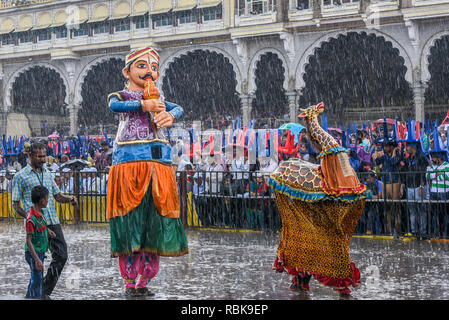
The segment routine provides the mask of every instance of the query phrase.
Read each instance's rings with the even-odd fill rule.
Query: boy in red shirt
[[[43,186],[37,186],[32,189],[31,198],[33,205],[26,220],[26,233],[25,258],[31,269],[31,276],[27,291],[26,298],[42,299],[43,269],[43,262],[45,258],[45,252],[49,249],[48,234],[53,238],[56,237],[55,233],[51,230],[47,228],[45,219],[40,210],[47,207],[48,202],[49,192],[47,188]]]

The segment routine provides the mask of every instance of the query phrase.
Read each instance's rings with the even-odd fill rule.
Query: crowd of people
[[[357,229],[358,233],[400,235],[408,232],[423,237],[432,234],[447,236],[449,196],[449,166],[446,157],[438,154],[430,156],[423,153],[420,143],[401,143],[397,141],[379,142],[380,133],[358,130],[348,136],[347,150],[351,166],[372,193],[372,200],[368,202]],[[178,154],[174,161],[177,165],[179,189],[181,193],[182,179],[186,177],[185,190],[192,193],[197,204],[197,210],[204,223],[214,224],[218,220],[209,218],[210,200],[205,201],[204,196],[208,195],[220,198],[233,197],[241,199],[263,197],[271,198],[271,192],[267,185],[268,177],[277,167],[280,161],[293,157],[318,164],[317,155],[304,134],[289,154],[279,152],[271,157],[260,157],[250,162],[248,148],[241,147],[228,159],[227,154],[218,152],[205,154],[198,153],[191,158],[185,154]],[[106,195],[108,171],[112,163],[112,148],[108,142],[102,140],[100,149],[90,148],[87,155],[69,158],[69,155],[52,156],[53,151],[48,147],[45,167],[52,172],[56,182],[64,194],[75,194]],[[12,192],[12,177],[28,164],[29,141],[18,155],[10,155],[7,161],[0,161],[0,192]],[[249,207],[247,217],[254,227],[258,221],[260,227],[264,210],[264,204],[272,200],[265,200]],[[88,164],[82,169],[75,170],[63,164],[75,158],[85,159]],[[447,138],[444,128],[438,131],[439,146],[447,150]],[[344,135],[341,130],[332,131],[329,127],[330,132],[343,144]],[[281,145],[285,144],[288,138],[288,131],[284,131],[282,138]],[[444,203],[424,204],[423,200],[439,200]],[[233,209],[228,206],[226,215],[232,215]],[[222,202],[218,206],[226,207],[229,202]],[[436,213],[429,218],[428,212]],[[79,170],[80,174],[75,176],[75,172]],[[75,177],[79,178],[75,186]],[[408,200],[403,202],[394,200]]]
[[[393,139],[385,141],[379,141],[382,133],[357,130],[349,136],[348,156],[351,166],[371,192],[372,198],[368,203],[357,228],[358,233],[391,235],[397,237],[408,233],[420,238],[434,236],[447,236],[449,201],[449,165],[446,152],[432,153],[423,152],[421,143],[415,141],[403,142]],[[189,159],[185,154],[179,161],[178,171],[187,171],[187,190],[192,192],[199,203],[204,202],[201,195],[230,196],[245,198],[271,196],[270,190],[267,186],[268,175],[275,170],[280,161],[293,157],[319,165],[317,154],[304,136],[299,142],[299,148],[289,154],[279,153],[273,158],[260,157],[251,165],[248,160],[248,155],[245,151],[242,157],[229,160],[224,153],[205,157]],[[447,139],[444,125],[438,131],[438,139],[441,150],[447,150]],[[212,200],[208,200],[208,205],[203,208],[198,207],[199,215],[207,216],[200,211],[210,210]],[[424,139],[424,144],[434,144],[429,133]],[[259,216],[266,209],[262,204],[256,211]],[[343,137],[339,131],[334,131],[335,137],[341,141]],[[283,145],[289,137],[286,133],[281,140]],[[222,201],[221,206],[226,206],[226,201]],[[251,217],[253,208],[248,210]]]
[[[74,179],[76,170],[80,172],[78,184],[78,194],[100,194],[105,195],[106,193],[108,174],[109,169],[112,164],[112,149],[106,141],[101,141],[101,149],[95,150],[89,155],[84,163],[84,168],[77,170],[69,166],[63,165],[71,160],[79,159],[82,160],[83,156],[70,158],[69,155],[64,154],[56,157],[51,156],[52,152],[47,146],[47,152],[46,161],[43,167],[51,172],[55,181],[63,193],[68,194],[75,194],[75,183]],[[22,151],[17,155],[10,155],[7,162],[3,160],[0,162],[1,166],[0,173],[0,193],[7,192],[12,192],[14,175],[29,164],[30,160],[28,156],[31,144],[26,142]]]

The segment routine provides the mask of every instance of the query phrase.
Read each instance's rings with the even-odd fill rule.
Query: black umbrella
[[[62,164],[60,168],[62,169],[64,168],[68,168],[73,171],[79,171],[87,167],[89,167],[90,163],[90,162],[85,160],[79,159],[73,159],[75,160],[71,160]]]

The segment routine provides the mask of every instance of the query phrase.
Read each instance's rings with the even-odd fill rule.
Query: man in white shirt
[[[62,170],[61,179],[61,183],[60,188],[62,193],[67,194],[74,194],[74,188],[73,190],[74,185],[73,181],[73,177],[69,168],[65,168]]]
[[[216,154],[214,155],[209,157],[209,166],[206,175],[206,180],[208,187],[208,192],[215,193],[219,193],[220,189],[220,185],[223,179],[223,173],[221,173],[225,170],[221,164],[221,156],[220,154]],[[219,172],[220,173],[215,173],[215,172]]]
[[[9,163],[6,169],[8,171],[14,170],[19,171],[23,168],[17,160],[15,155],[12,155],[11,154]]]
[[[5,170],[1,170],[0,173],[0,193],[2,193],[7,192],[8,186],[8,180],[6,178],[6,172]]]
[[[16,170],[6,171],[6,181],[8,182],[7,187],[7,191],[8,193],[12,193],[13,187],[13,178],[16,173],[17,173]]]
[[[84,182],[84,191],[89,194],[93,194],[100,193],[101,191],[101,183],[100,179],[97,175],[97,170],[95,167],[91,167],[88,171],[90,173],[87,178]]]

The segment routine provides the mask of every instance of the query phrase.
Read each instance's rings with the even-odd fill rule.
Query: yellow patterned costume
[[[333,288],[340,293],[349,294],[349,286],[357,286],[360,278],[360,272],[350,260],[349,246],[353,232],[363,211],[366,199],[366,187],[360,183],[354,171],[350,165],[346,152],[332,137],[319,126],[317,116],[324,111],[323,103],[305,109],[300,116],[305,118],[309,137],[314,145],[320,148],[321,152],[318,157],[321,162],[319,166],[297,159],[291,159],[280,164],[278,168],[272,173],[268,184],[274,189],[277,203],[282,221],[282,230],[276,258],[274,265],[274,269],[280,272],[285,271],[294,276],[293,283],[313,276],[320,282]],[[309,289],[307,280],[300,289]]]

